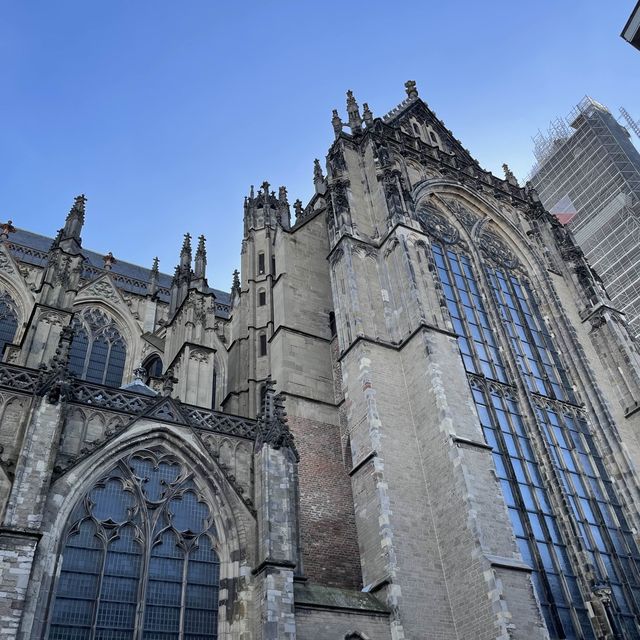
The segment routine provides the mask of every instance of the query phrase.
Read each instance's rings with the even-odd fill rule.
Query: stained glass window
[[[5,344],[13,342],[18,324],[17,315],[13,301],[7,293],[0,293],[0,357],[3,356]]]
[[[94,485],[72,512],[61,557],[61,569],[56,588],[48,637],[52,640],[216,640],[220,567],[216,546],[217,537],[210,508],[187,469],[173,457],[158,450],[135,453],[120,462]]]
[[[126,358],[126,349],[124,341],[114,321],[105,313],[98,309],[93,308],[85,310],[74,318],[72,325],[74,333],[70,351],[69,367],[73,374],[90,382],[117,387],[121,385]]]
[[[454,245],[450,234],[443,240],[437,237],[431,246],[436,269],[467,373],[486,442],[491,446],[496,470],[522,557],[533,569],[532,577],[551,638],[595,638],[576,574],[585,567],[573,567],[550,497],[551,488],[546,485],[530,429],[535,426],[537,440],[545,447],[560,481],[562,496],[568,505],[591,565],[588,569],[594,581],[604,582],[613,592],[612,617],[621,638],[640,638],[635,618],[640,611],[640,584],[638,550],[598,451],[583,410],[579,407],[566,367],[543,318],[533,290],[526,278],[501,264],[485,260],[483,274],[476,273],[469,254]],[[506,344],[491,317],[499,317],[507,338]],[[507,359],[515,363],[510,373],[504,363]],[[490,296],[483,296],[481,290],[485,283]]]

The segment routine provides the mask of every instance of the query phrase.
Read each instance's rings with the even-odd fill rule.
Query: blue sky
[[[586,0],[366,2],[303,1],[225,2],[210,0],[0,1],[0,220],[11,218],[16,226],[51,235],[60,227],[76,193],[87,193],[88,210],[83,239],[86,247],[147,266],[158,254],[162,271],[173,272],[184,232],[207,235],[210,283],[228,290],[233,269],[239,265],[243,198],[251,184],[287,185],[291,202],[311,197],[313,158],[323,158],[332,139],[331,109],[345,110],[345,91],[352,88],[360,104],[367,101],[376,116],[384,114],[404,98],[403,82],[415,78],[421,96],[482,164],[499,175],[504,161],[522,178],[533,164],[531,137],[589,93],[616,113],[621,105],[640,120],[640,54],[618,36],[636,0]]]

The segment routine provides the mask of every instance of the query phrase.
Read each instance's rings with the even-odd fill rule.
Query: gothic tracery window
[[[568,374],[554,340],[543,319],[533,289],[508,250],[502,250],[494,236],[484,246],[483,269],[476,268],[470,251],[448,230],[420,221],[434,240],[430,247],[462,357],[486,442],[492,447],[494,462],[521,555],[534,570],[532,577],[551,638],[594,638],[579,581],[550,496],[550,481],[559,485],[589,562],[586,573],[593,589],[596,584],[606,584],[613,592],[612,622],[621,638],[638,638],[640,633],[634,618],[640,611],[640,555],[605,468],[584,412],[577,399]],[[551,462],[553,478],[547,475],[533,441],[543,447]],[[504,326],[503,339],[493,317]],[[505,366],[511,360],[516,366]]]
[[[121,385],[126,357],[126,348],[125,343],[115,322],[104,312],[96,308],[88,308],[74,318],[72,325],[74,334],[70,350],[69,368],[73,374],[87,381],[117,387]]]
[[[111,471],[98,480],[80,501],[71,514],[61,554],[61,567],[50,617],[48,640],[216,640],[220,565],[217,550],[217,538],[211,509],[186,466],[174,457],[160,450],[137,452],[120,461]]]
[[[0,357],[3,355],[5,344],[13,342],[18,324],[18,318],[14,303],[10,296],[5,291],[0,294]]]

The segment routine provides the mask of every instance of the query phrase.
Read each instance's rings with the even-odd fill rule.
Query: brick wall
[[[305,418],[290,416],[289,424],[295,438],[300,457],[299,469],[301,541],[305,574],[309,579],[327,585],[358,589],[361,585],[360,561],[354,520],[351,482],[343,463],[338,425]]]

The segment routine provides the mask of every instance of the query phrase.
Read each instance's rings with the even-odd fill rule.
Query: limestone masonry
[[[245,198],[241,267],[228,294],[207,285],[205,237],[200,237],[194,253],[187,235],[173,276],[87,251],[80,242],[87,201],[79,195],[55,240],[3,223],[0,239],[0,639],[82,640],[430,640],[584,638],[640,638],[640,512],[640,349],[572,236],[542,205],[534,189],[520,186],[506,165],[504,180],[482,169],[407,81],[405,101],[381,119],[347,93],[347,124],[333,111],[334,140],[323,163],[315,162],[312,200],[289,204],[285,187],[273,191],[267,181]]]

